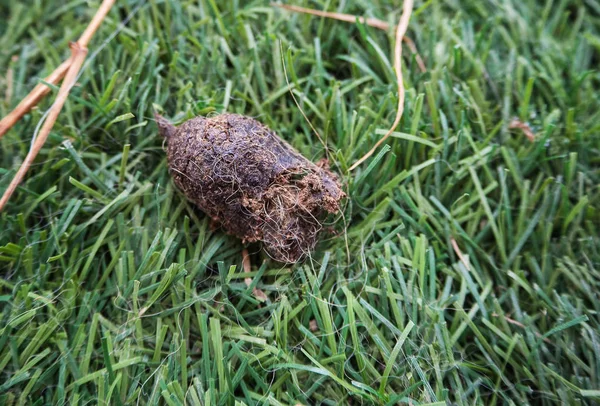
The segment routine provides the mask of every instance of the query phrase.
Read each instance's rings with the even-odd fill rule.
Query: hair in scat
[[[251,118],[235,114],[221,114],[210,118],[196,117],[176,127],[160,116],[155,115],[160,132],[168,142],[167,155],[170,173],[176,185],[190,201],[194,203],[229,233],[240,238],[245,242],[261,241],[269,254],[277,261],[291,263],[299,261],[314,248],[324,219],[328,213],[338,213],[341,199],[345,197],[337,177],[327,167],[315,164],[303,156],[266,126]]]

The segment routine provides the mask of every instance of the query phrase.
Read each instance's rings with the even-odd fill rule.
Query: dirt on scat
[[[227,231],[247,242],[261,241],[269,254],[277,261],[291,263],[299,261],[314,248],[324,219],[328,213],[338,213],[341,199],[345,197],[337,177],[324,165],[317,165],[304,157],[266,126],[252,118],[234,114],[222,114],[209,118],[197,117],[175,127],[157,114],[156,118],[161,134],[168,140],[167,154],[170,172],[177,187],[194,203]]]

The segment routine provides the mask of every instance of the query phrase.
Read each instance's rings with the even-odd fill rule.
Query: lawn
[[[407,33],[425,64],[421,70],[416,55],[406,45],[402,56],[406,111],[397,129],[375,154],[353,171],[348,170],[393,125],[398,99],[393,63],[394,27],[400,16],[401,0],[298,0],[295,5],[382,19],[391,25],[388,30],[294,13],[271,7],[267,0],[120,0],[90,42],[88,59],[40,155],[0,216],[0,405],[78,404],[330,405],[595,404],[600,396],[600,0],[417,0]],[[152,114],[156,110],[177,124],[195,116],[231,112],[252,116],[266,124],[314,162],[326,156],[348,193],[341,213],[328,219],[321,243],[306,261],[290,266],[271,261],[258,245],[251,244],[251,273],[243,272],[241,242],[218,229],[172,185],[162,141]],[[0,116],[5,116],[37,83],[69,56],[69,42],[78,39],[99,6],[99,0],[0,1]],[[35,130],[59,90],[55,85],[51,93],[0,140],[0,192],[4,191],[26,155]]]

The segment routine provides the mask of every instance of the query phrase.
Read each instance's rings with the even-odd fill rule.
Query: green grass
[[[393,138],[359,169],[348,174],[347,168],[367,151],[394,121],[396,94],[391,58],[393,33],[270,9],[268,1],[212,0],[125,0],[115,7],[93,40],[89,60],[41,154],[0,218],[0,404],[195,404],[216,405],[375,404],[592,404],[600,401],[600,75],[600,4],[599,0],[418,1],[409,31],[426,63],[429,72],[421,74],[410,51],[405,50],[406,112]],[[178,123],[195,115],[226,111],[255,116],[315,161],[327,154],[350,195],[342,215],[308,262],[282,267],[251,246],[253,286],[246,287],[241,262],[242,243],[218,230],[174,189],[168,174],[165,154],[151,114],[155,108]],[[0,1],[0,115],[4,115],[68,54],[68,41],[78,38],[100,2],[96,1]],[[0,140],[0,191],[5,189],[27,151],[36,125],[51,103],[50,96]],[[295,4],[381,18],[393,23],[399,18],[398,1],[304,1]],[[528,122],[538,138],[531,144],[521,130],[508,128],[514,116]],[[291,98],[290,90],[329,147],[327,153]],[[255,285],[269,296],[261,304],[252,293]],[[134,12],[128,26],[119,30],[119,22]],[[7,70],[12,69],[13,84],[7,83]]]

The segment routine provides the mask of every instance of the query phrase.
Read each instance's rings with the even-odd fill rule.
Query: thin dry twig
[[[530,127],[527,123],[523,122],[516,118],[514,118],[507,128],[512,129],[518,129],[522,130],[524,134],[530,142],[534,142],[535,140],[535,135]]]
[[[251,273],[251,268],[250,257],[248,252],[245,247],[242,252],[243,260],[243,268],[245,273]],[[263,291],[255,287],[253,290],[253,293],[256,298],[262,301],[267,301],[268,297],[266,295]],[[252,279],[248,277],[249,278],[245,278],[245,284],[249,287],[252,283]]]
[[[70,58],[62,64],[50,76],[56,75],[56,84],[59,80],[62,73],[61,68],[65,69],[64,75],[65,79],[62,84],[56,97],[55,101],[50,109],[48,116],[25,159],[0,200],[0,212],[4,207],[22,180],[44,144],[65,103],[71,89],[75,83],[88,51],[87,46],[91,39],[114,4],[116,0],[104,0],[94,16],[92,20],[78,41],[70,44],[72,54]],[[27,111],[37,103],[47,92],[42,89],[35,93],[35,89],[26,97],[27,103],[22,102],[18,105]],[[22,113],[15,121],[19,119],[24,113]],[[3,129],[0,125],[0,134]]]
[[[107,15],[113,6],[116,0],[104,0],[100,6],[86,29],[77,42],[86,49],[91,39],[102,23],[104,19]]]
[[[284,74],[288,88],[294,102],[303,116],[305,120],[311,128],[315,135],[316,135],[327,152],[327,145],[316,129],[314,127],[310,121],[301,107],[294,94],[290,83],[288,77],[287,70],[285,62],[283,48],[281,40],[280,43],[280,48],[282,63]]]
[[[57,97],[34,143],[13,179],[0,200],[0,211],[1,211],[16,189],[24,177],[26,173],[44,144],[68,96],[70,90],[75,83],[79,71],[85,59],[87,52],[87,48],[83,48],[77,43],[71,43],[72,57],[72,63],[59,90]]]
[[[462,263],[464,264],[467,271],[470,271],[470,266],[469,262],[460,249],[455,239],[451,237],[451,244],[455,252],[459,258]]]
[[[492,316],[497,317],[503,317],[505,321],[506,321],[510,324],[512,324],[524,329],[526,329],[526,326],[522,323],[513,319],[512,319],[505,315],[500,315],[496,313],[492,313]],[[547,343],[552,344],[552,341],[547,338],[544,338],[543,335],[538,332],[533,333],[539,338],[541,338]]]
[[[16,108],[12,111],[0,121],[0,138],[17,122],[34,107],[38,104],[43,97],[50,92],[51,88],[44,83],[40,83],[18,104]],[[104,0],[88,26],[77,42],[82,47],[86,49],[91,39],[114,4],[116,0]],[[73,61],[72,57],[69,57],[48,76],[44,80],[45,83],[56,85],[64,78]]]
[[[361,24],[365,24],[383,30],[387,30],[391,27],[387,22],[374,18],[370,18],[358,17],[353,15],[333,12],[328,12],[291,5],[276,3],[271,3],[271,6],[281,8],[290,11],[313,15],[321,17],[329,18],[352,23],[356,22],[357,18]]]
[[[397,78],[398,92],[398,105],[395,119],[391,127],[388,131],[375,145],[371,150],[351,166],[349,169],[351,171],[361,164],[372,155],[385,140],[389,137],[399,124],[404,110],[405,94],[402,72],[402,39],[407,30],[413,7],[413,0],[405,0],[403,6],[403,10],[396,32],[394,56],[394,66]]]
[[[328,12],[291,5],[275,3],[271,3],[272,6],[284,9],[289,11],[313,15],[326,18],[329,18],[341,21],[353,23],[358,20],[361,24],[365,24],[372,27],[386,31],[390,29],[390,24],[382,20],[375,18],[366,18],[359,16],[348,14],[333,12]],[[414,41],[408,36],[404,35],[402,39],[407,45],[410,50],[415,56],[416,61],[419,68],[423,73],[427,71],[427,69],[422,58],[418,52]]]
[[[46,94],[50,92],[51,88],[44,83],[40,83],[18,104],[16,108],[3,118],[0,122],[0,139],[15,124],[36,105]],[[53,71],[49,76],[44,79],[44,82],[56,85],[63,79],[71,64],[71,58],[69,58]]]
[[[403,40],[406,44],[410,50],[415,56],[415,59],[418,66],[421,72],[423,73],[427,72],[427,69],[425,65],[424,61],[421,56],[418,52],[415,42],[409,37],[405,35],[403,38]]]

